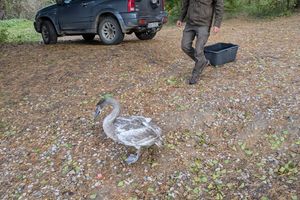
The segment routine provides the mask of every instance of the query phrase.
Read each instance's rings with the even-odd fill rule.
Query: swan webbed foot
[[[130,154],[128,158],[125,160],[127,164],[132,164],[138,161],[139,158],[141,154],[141,150],[139,148],[136,155],[132,154]]]
[[[132,164],[136,162],[137,162],[138,158],[139,158],[138,155],[130,154],[130,156],[125,160],[127,164]]]

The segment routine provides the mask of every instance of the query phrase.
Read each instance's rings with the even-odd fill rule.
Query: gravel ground
[[[49,46],[41,44],[1,45],[0,66],[0,195],[1,199],[186,199],[300,199],[300,181],[299,177],[300,147],[300,14],[289,17],[271,20],[259,21],[234,19],[225,21],[221,33],[210,37],[209,44],[220,42],[231,42],[240,46],[236,61],[217,68],[210,67],[205,70],[198,84],[191,86],[186,83],[194,64],[180,50],[181,29],[166,26],[153,41],[140,41],[132,36],[127,36],[124,42],[117,46],[104,46],[95,41],[88,43],[84,42],[77,37],[61,39],[58,44]],[[124,161],[127,155],[135,150],[115,143],[104,135],[101,125],[104,115],[110,113],[109,108],[98,122],[94,123],[93,112],[100,96],[105,93],[111,93],[122,103],[122,115],[143,115],[152,118],[163,130],[165,144],[163,148],[152,147],[144,150],[141,158],[136,164],[128,166]]]

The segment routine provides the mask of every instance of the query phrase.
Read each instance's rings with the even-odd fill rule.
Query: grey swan
[[[105,134],[110,138],[116,142],[123,144],[127,146],[136,147],[137,151],[136,155],[131,154],[125,161],[129,164],[135,163],[139,158],[141,154],[141,147],[148,147],[152,145],[162,146],[161,128],[154,123],[153,123],[151,118],[147,118],[142,116],[129,116],[119,117],[120,112],[121,108],[119,103],[114,98],[110,97],[104,97],[97,103],[94,117],[97,118],[100,114],[103,108],[109,105],[111,105],[113,108],[112,112],[104,118],[103,123],[103,129]]]

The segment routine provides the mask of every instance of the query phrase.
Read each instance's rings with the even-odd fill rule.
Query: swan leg
[[[137,162],[137,161],[139,158],[141,154],[141,150],[140,147],[137,151],[137,154],[136,155],[132,154],[130,154],[130,156],[125,160],[127,163],[128,164],[132,164],[136,162]]]

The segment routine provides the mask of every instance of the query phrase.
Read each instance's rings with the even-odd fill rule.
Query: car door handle
[[[87,7],[88,3],[84,2],[82,3],[81,4],[82,7]]]
[[[81,5],[82,7],[86,7],[90,4],[94,3],[96,1],[92,1],[88,2],[82,2]]]

